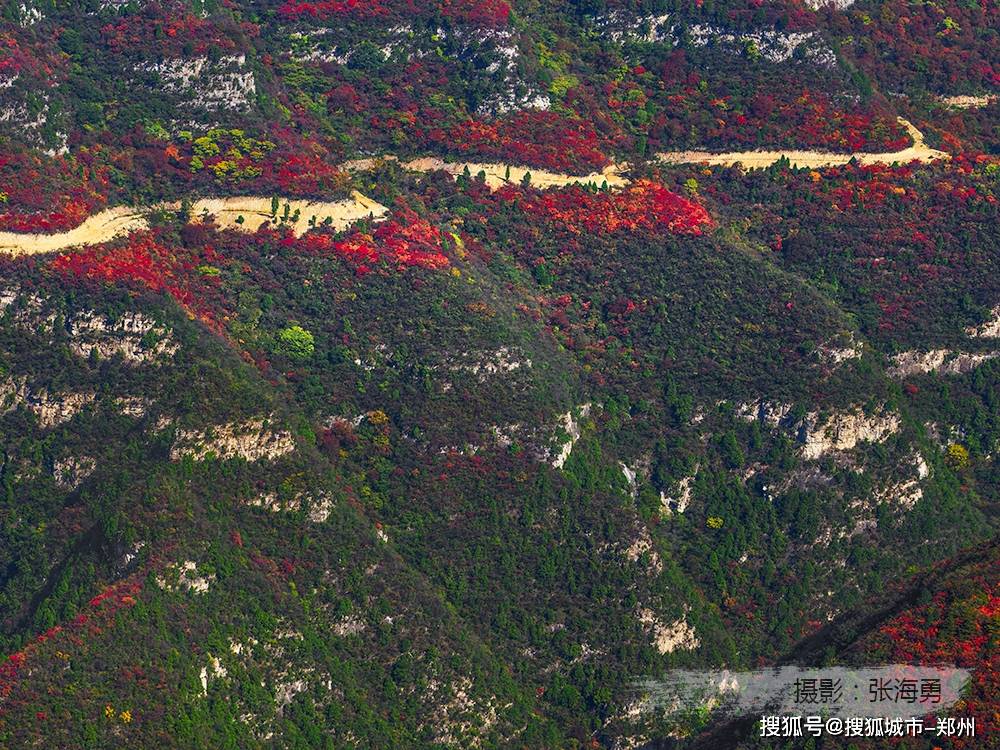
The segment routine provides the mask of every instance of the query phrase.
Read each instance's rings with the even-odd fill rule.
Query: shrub
[[[314,337],[310,332],[298,325],[292,325],[282,330],[278,336],[281,351],[293,359],[308,359],[314,352],[315,348]]]

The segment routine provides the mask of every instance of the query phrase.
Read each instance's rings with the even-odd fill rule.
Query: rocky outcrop
[[[524,60],[515,31],[506,29],[464,28],[453,29],[451,42],[463,51],[457,53],[467,59],[477,59],[486,65],[484,69],[492,83],[489,91],[477,108],[477,113],[486,116],[494,116],[517,110],[548,110],[551,106],[551,98],[521,73]]]
[[[79,413],[86,406],[95,400],[95,394],[91,392],[70,392],[51,394],[45,389],[29,392],[24,402],[35,415],[41,428],[47,429],[67,422]]]
[[[697,473],[697,467],[695,467],[695,475],[683,478],[678,484],[677,491],[668,496],[665,492],[661,491],[660,495],[661,509],[661,515],[669,516],[674,513],[683,514],[690,504],[695,477]]]
[[[13,79],[5,90],[3,98],[0,102],[0,133],[36,147],[45,148],[46,144],[45,130],[52,112],[52,98],[48,92],[35,87],[26,79]],[[64,153],[61,134],[57,137],[61,145],[56,149],[47,150],[49,154]],[[26,91],[30,87],[32,92]]]
[[[208,665],[202,668],[200,675],[200,680],[202,687],[202,694],[207,696],[209,680],[211,678],[223,678],[228,676],[228,672],[219,659],[208,653]]]
[[[178,344],[171,331],[143,313],[130,311],[113,320],[95,310],[84,310],[68,318],[63,325],[70,349],[79,356],[86,358],[95,355],[107,359],[119,355],[129,364],[146,363],[169,356],[177,351]],[[53,335],[58,316],[44,298],[34,293],[22,293],[19,287],[0,288],[0,315],[8,314],[15,325],[35,335],[43,334],[47,337]],[[35,235],[23,235],[30,239]]]
[[[518,348],[503,346],[491,352],[482,352],[471,356],[471,361],[467,363],[452,364],[448,369],[455,371],[466,371],[476,376],[483,383],[487,377],[516,371],[522,368],[526,369],[532,366],[531,360]]]
[[[933,372],[944,375],[957,375],[966,373],[974,369],[986,361],[1000,356],[999,352],[959,353],[943,349],[924,351],[905,351],[892,358],[892,365],[886,370],[889,377],[902,378]]]
[[[423,698],[432,715],[431,728],[435,743],[445,746],[474,748],[479,746],[482,738],[497,721],[499,705],[495,696],[484,698],[477,695],[472,678],[464,676],[452,684],[445,684],[436,679],[430,680]]]
[[[516,110],[534,109],[545,110],[551,106],[550,96],[522,74],[526,61],[522,49],[521,32],[513,28],[489,28],[474,24],[458,24],[435,28],[432,35],[425,29],[407,22],[391,26],[366,29],[367,42],[363,45],[353,38],[347,39],[329,29],[313,29],[293,34],[295,48],[292,53],[296,60],[348,65],[361,58],[370,59],[374,54],[384,63],[406,67],[409,61],[440,53],[441,48],[449,48],[449,54],[482,72],[482,95],[476,113],[483,116],[494,116]]]
[[[794,405],[758,400],[737,405],[734,411],[734,417],[747,421],[757,421],[773,429],[783,429],[794,432],[801,446],[800,453],[806,459],[816,459],[828,453],[849,451],[862,442],[881,442],[900,428],[899,416],[883,410],[874,415],[866,415],[858,406],[848,411],[835,412],[822,420],[816,411],[798,417]]]
[[[95,394],[91,392],[68,392],[52,394],[45,388],[36,389],[30,386],[24,376],[0,376],[0,415],[10,412],[22,405],[34,414],[41,429],[48,429],[68,421],[95,400]]]
[[[853,5],[856,0],[805,0],[805,4],[814,10],[829,6],[837,10],[843,10]]]
[[[849,332],[835,337],[818,347],[817,351],[822,361],[830,366],[835,367],[847,361],[862,357],[864,349],[863,343],[857,340],[853,332]]]
[[[914,451],[908,462],[908,468],[913,472],[910,477],[898,482],[892,483],[874,494],[878,502],[887,502],[908,509],[913,508],[923,497],[922,481],[930,476],[930,469],[926,461],[919,452]]]
[[[93,457],[85,456],[69,456],[55,461],[53,467],[53,477],[57,485],[63,490],[72,490],[78,487],[96,468],[96,461]]]
[[[721,26],[703,24],[685,25],[684,29],[688,43],[694,47],[716,46],[735,55],[752,54],[773,63],[788,62],[800,47],[803,58],[823,67],[832,67],[835,63],[835,55],[819,35],[813,32],[792,32],[768,29],[740,32]],[[649,43],[668,42],[676,44],[681,41],[681,25],[675,22],[670,14],[642,16],[623,10],[615,10],[595,17],[592,22],[600,34],[615,42],[640,41]]]
[[[448,365],[432,365],[430,369],[454,374],[467,373],[471,375],[480,383],[484,383],[493,378],[531,369],[532,362],[519,347],[502,346],[493,351],[461,352],[451,357]],[[439,383],[443,392],[450,392],[455,384],[446,380]],[[360,358],[356,363],[368,370],[374,369],[374,365],[361,363]]]
[[[757,421],[773,429],[792,426],[791,416],[794,408],[793,404],[760,400],[739,404],[735,407],[734,416],[741,420],[750,422]]]
[[[120,413],[126,416],[137,418],[141,418],[145,416],[152,404],[150,400],[143,397],[135,396],[123,396],[115,399],[113,403]]]
[[[772,29],[763,29],[741,33],[734,32],[725,28],[701,24],[697,24],[687,27],[689,43],[696,47],[716,45],[735,54],[746,54],[759,57],[772,63],[780,63],[787,62],[796,54],[820,67],[829,68],[835,66],[836,60],[834,53],[818,34],[811,32],[791,32]]]
[[[20,288],[16,286],[10,286],[8,287],[0,288],[0,315],[4,314],[17,300],[20,292]]]
[[[367,629],[367,623],[358,616],[352,614],[344,617],[332,625],[331,632],[335,635],[342,637],[357,635],[363,632]]]
[[[974,337],[995,338],[1000,338],[1000,304],[992,309],[990,317],[986,322],[979,326],[973,326],[966,329],[966,333],[970,336]]]
[[[208,57],[180,58],[168,59],[153,63],[145,63],[136,68],[137,72],[153,80],[165,92],[183,97],[185,104],[209,111],[224,110],[245,110],[250,106],[257,94],[253,72],[247,69],[245,54],[225,56],[216,61],[211,61]]]
[[[976,109],[988,106],[998,100],[996,95],[983,94],[985,95],[967,95],[939,96],[937,100],[947,107],[958,109]]]
[[[670,14],[641,16],[622,10],[614,10],[598,16],[594,18],[593,23],[596,29],[604,36],[612,41],[619,43],[626,41],[642,41],[652,43],[661,42],[670,39],[673,27],[670,22]]]
[[[96,355],[104,359],[120,356],[130,364],[148,363],[173,355],[179,347],[171,332],[143,314],[131,312],[123,314],[117,321],[110,321],[104,316],[92,311],[79,314],[68,321],[66,327],[71,340],[70,347],[75,353],[85,358]]]
[[[13,286],[0,290],[0,315],[7,314],[12,316],[12,321],[18,326],[33,333],[50,333],[56,318],[54,313],[44,311],[46,301],[37,293],[22,293],[20,287]]]
[[[257,418],[238,423],[220,425],[205,431],[179,430],[170,454],[174,461],[188,456],[201,461],[213,456],[222,460],[238,458],[251,462],[266,459],[275,459],[295,450],[295,442],[290,432],[276,430],[269,426],[268,420]]]
[[[590,415],[591,404],[587,403],[578,408],[578,416],[575,416],[573,411],[568,412],[559,418],[569,439],[560,446],[551,461],[551,465],[556,468],[562,468],[571,454],[573,447],[581,435],[580,423],[576,420],[585,418]]]
[[[848,451],[865,442],[881,442],[899,430],[900,424],[898,415],[883,410],[873,415],[867,415],[859,408],[851,411],[835,413],[820,424],[815,414],[806,415],[798,436],[802,444],[801,455],[808,459],[817,459],[829,453]]]
[[[7,376],[0,375],[0,416],[17,408],[26,398],[28,393],[26,383],[26,378],[23,377]]]
[[[638,613],[639,621],[651,632],[653,639],[653,644],[660,654],[671,653],[678,649],[693,650],[699,646],[700,642],[693,627],[686,622],[686,613],[670,624],[663,624],[651,609],[641,608]]]
[[[638,495],[638,473],[623,462],[619,462],[621,468],[629,489],[630,496],[634,498]]]
[[[638,563],[644,555],[648,556],[648,571],[651,576],[659,575],[663,569],[663,563],[654,546],[653,541],[645,525],[641,523],[638,533],[630,545],[623,550],[623,556],[632,564]]]
[[[334,505],[332,497],[328,495],[315,496],[309,500],[307,514],[310,521],[314,523],[324,523],[329,517]]]
[[[303,493],[298,493],[290,499],[284,500],[279,500],[276,493],[270,492],[263,495],[258,496],[248,501],[248,505],[264,509],[274,513],[293,513],[300,512],[305,508],[308,519],[314,523],[322,523],[327,520],[334,506],[333,498],[328,494],[323,494],[312,496],[307,496]]]
[[[164,590],[175,592],[184,591],[200,594],[206,593],[216,578],[214,574],[203,575],[199,573],[197,564],[192,561],[186,561],[182,563],[169,565],[162,576],[156,578],[157,585]]]

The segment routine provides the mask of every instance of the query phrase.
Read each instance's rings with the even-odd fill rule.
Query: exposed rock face
[[[5,313],[8,308],[17,300],[19,293],[19,287],[15,286],[0,288],[0,314]]]
[[[966,329],[966,333],[970,336],[977,337],[1000,338],[1000,305],[992,309],[990,319],[979,327],[974,326]]]
[[[678,490],[673,497],[669,496],[664,492],[660,492],[661,513],[668,516],[675,512],[681,514],[685,512],[691,501],[694,481],[697,473],[697,466],[694,475],[686,477],[679,482]]]
[[[903,378],[933,372],[946,375],[958,375],[971,371],[986,361],[1000,356],[1000,352],[958,353],[943,349],[938,349],[925,352],[915,351],[902,352],[894,357],[887,373],[890,377]]]
[[[239,690],[233,691],[232,687],[240,687],[237,680],[228,680],[226,699],[231,701],[240,711],[240,720],[253,734],[258,741],[266,741],[274,737],[277,729],[275,722],[297,695],[311,689],[334,698],[343,698],[343,694],[335,687],[329,674],[317,670],[312,662],[303,660],[300,647],[304,638],[301,631],[288,627],[279,627],[266,639],[259,641],[251,636],[242,640],[230,639],[228,651],[223,653],[224,660],[230,667],[220,664],[221,674],[210,653],[208,666],[202,671],[210,686],[213,678],[225,677],[234,670],[259,675],[260,687],[274,695],[273,712],[261,711],[258,705],[252,713]],[[316,704],[321,705],[319,697]]]
[[[948,107],[958,109],[975,109],[987,106],[996,101],[997,97],[994,95],[981,95],[977,96],[969,95],[957,95],[953,96],[942,96],[938,97],[938,101]]]
[[[13,286],[0,290],[0,314],[9,313],[15,324],[34,333],[43,332],[50,333],[56,317],[53,313],[44,313],[45,301],[41,296],[35,293],[22,294],[20,287]]]
[[[835,54],[818,35],[812,32],[784,32],[772,29],[765,29],[743,33],[735,33],[727,29],[708,25],[696,24],[687,28],[690,43],[697,47],[715,44],[738,55],[753,49],[753,53],[772,63],[782,63],[788,61],[801,48],[802,57],[821,67],[833,67],[836,62]]]
[[[157,325],[154,320],[140,313],[127,313],[113,323],[95,312],[84,312],[67,322],[67,331],[71,338],[70,348],[81,357],[88,357],[95,353],[102,358],[110,358],[116,355],[122,356],[125,361],[133,364],[151,362],[174,354],[179,346],[170,331]]]
[[[791,426],[790,416],[795,406],[791,404],[758,400],[737,405],[734,412],[734,416],[748,422],[757,421],[773,429]]]
[[[781,63],[790,60],[800,47],[803,58],[823,67],[832,67],[836,61],[834,54],[827,44],[814,32],[786,32],[773,29],[762,29],[755,31],[739,32],[720,26],[695,24],[686,27],[688,43],[696,47],[715,45],[734,54],[743,54],[752,49],[753,53],[772,63]],[[672,22],[670,14],[642,16],[622,10],[615,10],[595,17],[593,21],[596,30],[614,42],[634,41],[679,43],[681,39],[681,26]]]
[[[803,443],[801,451],[803,457],[809,459],[817,459],[830,452],[849,451],[862,442],[881,442],[899,430],[900,422],[898,415],[885,412],[870,416],[864,414],[860,409],[848,412],[835,413],[822,425],[817,424],[815,413],[807,416],[800,431],[800,439]]]
[[[173,460],[178,460],[189,455],[196,460],[204,460],[213,455],[223,460],[241,458],[249,462],[265,459],[274,459],[295,450],[295,443],[290,431],[274,431],[262,417],[239,423],[234,423],[218,426],[209,431],[187,430],[179,430],[170,454]]]
[[[120,577],[125,575],[136,567],[141,552],[146,546],[145,541],[138,541],[129,548],[126,548],[115,562],[113,566],[114,575]]]
[[[308,683],[302,679],[297,679],[279,682],[276,686],[275,699],[278,715],[282,715],[285,708],[290,705],[295,696],[305,691],[308,687]]]
[[[519,347],[502,346],[493,351],[465,352],[455,354],[447,365],[432,366],[432,370],[441,370],[452,373],[468,373],[475,377],[478,382],[485,383],[491,378],[530,369],[533,363]],[[442,381],[441,385],[442,391],[449,392],[454,385],[448,381]],[[362,365],[366,370],[374,368],[369,365]]]
[[[948,353],[948,350],[941,349],[926,352],[910,351],[901,353],[892,358],[892,364],[887,370],[888,376],[899,378],[934,371],[943,364]]]
[[[325,495],[312,498],[309,503],[308,518],[314,523],[324,523],[329,517],[334,505],[332,497]]]
[[[860,442],[880,442],[898,430],[900,423],[898,415],[883,411],[873,416],[866,416],[859,407],[846,412],[836,412],[820,425],[818,413],[813,412],[799,418],[794,414],[794,405],[759,400],[738,405],[733,416],[748,421],[757,421],[774,429],[781,428],[795,431],[802,446],[801,455],[805,458],[816,459],[830,452],[850,451]]]
[[[568,441],[563,444],[556,453],[551,462],[552,466],[556,468],[562,468],[569,457],[575,444],[581,435],[580,425],[572,411],[570,411],[560,417],[563,426],[569,437]],[[589,416],[592,404],[586,403],[579,408],[579,418],[582,419]]]
[[[65,392],[50,394],[47,389],[32,387],[25,376],[7,375],[0,372],[0,418],[20,408],[34,416],[38,429],[47,430],[68,422],[96,399],[94,392]],[[64,490],[73,490],[95,468],[96,462],[90,457],[81,456],[56,459],[52,468],[52,475],[57,485]],[[48,474],[48,470],[42,462],[24,455],[12,459],[8,467],[15,479],[31,481]],[[0,446],[6,436],[0,430]]]
[[[92,392],[70,392],[58,394],[49,394],[44,388],[36,392],[32,391],[26,395],[25,401],[28,407],[37,417],[40,427],[47,429],[69,421],[87,405],[94,401],[96,395]]]
[[[805,4],[814,10],[817,10],[823,7],[830,6],[837,10],[843,10],[853,5],[856,0],[805,0]]]
[[[26,378],[22,377],[6,376],[0,375],[0,416],[13,410],[26,399],[28,393],[26,383]]]
[[[985,362],[1000,356],[1000,352],[984,352],[980,353],[959,353],[945,363],[938,371],[944,374],[958,375],[971,371]]]
[[[520,72],[522,57],[515,31],[506,29],[455,28],[452,32],[452,43],[461,47],[459,55],[467,59],[477,59],[485,64],[485,69],[494,84],[491,94],[485,97],[477,109],[479,115],[494,116],[515,110],[531,109],[546,110],[550,108],[551,101],[548,95],[530,83]]]
[[[876,499],[881,502],[889,502],[907,509],[912,509],[923,496],[921,482],[930,475],[930,468],[921,454],[915,451],[910,458],[909,465],[914,473],[912,477],[890,485],[876,493]]]
[[[491,696],[484,701],[471,696],[474,685],[470,677],[463,677],[452,685],[445,685],[435,679],[430,680],[423,699],[432,709],[434,741],[443,745],[462,747],[478,747],[481,742],[481,738],[498,720],[498,708],[496,696]]]
[[[115,406],[123,415],[135,418],[141,418],[145,416],[148,410],[151,405],[151,401],[142,397],[134,396],[124,396],[117,398],[114,402]]]
[[[653,545],[652,539],[645,525],[641,525],[639,533],[630,546],[623,551],[624,556],[630,563],[638,563],[644,554],[648,554],[649,562],[649,573],[655,576],[662,572],[663,568],[663,563]]]
[[[197,565],[194,561],[186,561],[180,564],[174,564],[167,567],[164,576],[156,578],[156,583],[163,589],[169,591],[177,591],[181,590],[199,594],[207,592],[215,579],[215,575],[200,576]]]
[[[12,4],[12,9],[19,25],[23,28],[28,28],[40,22],[45,16],[42,10],[33,3],[29,1]]]
[[[413,24],[405,23],[386,28],[366,30],[371,43],[362,47],[353,36],[346,36],[331,29],[314,29],[292,35],[296,49],[292,55],[298,60],[320,61],[340,65],[349,65],[361,55],[369,56],[376,52],[381,61],[405,67],[409,61],[434,55],[439,47],[447,47],[454,56],[483,72],[483,80],[490,82],[477,109],[478,115],[493,116],[514,110],[535,109],[548,109],[551,105],[550,97],[522,74],[524,62],[519,30],[504,28],[486,28],[465,24],[436,28],[431,36],[426,28],[414,28]]]
[[[3,89],[4,95],[0,105],[0,132],[34,146],[44,148],[46,139],[44,134],[45,128],[52,110],[52,98],[47,91],[38,91],[30,92],[26,90],[33,82],[20,77],[14,79]],[[64,152],[62,147],[46,151],[52,155]],[[31,92],[37,98],[35,102],[30,101]]]
[[[467,371],[478,377],[480,381],[485,381],[486,377],[499,374],[512,372],[524,368],[530,368],[532,364],[530,358],[525,357],[522,351],[516,348],[503,346],[492,352],[485,352],[473,357],[473,361],[468,364],[457,364],[449,368],[455,371]]]
[[[362,619],[356,615],[348,615],[333,625],[332,632],[336,635],[343,637],[359,634],[367,629],[367,623]]]
[[[163,91],[185,97],[185,103],[208,111],[225,110],[244,110],[248,108],[256,95],[255,81],[252,71],[246,69],[245,54],[225,56],[214,62],[205,57],[169,59],[154,63],[145,63],[136,69],[141,74],[152,75]]]
[[[277,513],[286,512],[300,512],[305,506],[309,520],[315,523],[322,523],[327,520],[333,508],[334,504],[332,497],[327,494],[321,494],[317,496],[307,497],[299,493],[290,500],[280,501],[275,493],[271,492],[254,498],[248,502],[249,505]]]
[[[638,493],[638,473],[623,462],[619,462],[624,476],[628,485],[630,494],[634,499]]]
[[[668,625],[663,624],[652,610],[647,608],[641,608],[638,613],[640,622],[652,632],[654,645],[661,654],[671,653],[678,649],[692,650],[699,646],[700,642],[693,627],[686,622],[686,614]]]
[[[834,338],[818,347],[818,353],[824,362],[834,367],[847,361],[861,357],[864,349],[862,342],[856,340],[854,333],[850,332]]]
[[[225,678],[229,673],[218,658],[208,654],[209,664],[202,668],[200,675],[203,695],[207,695],[209,678]]]
[[[115,321],[94,310],[84,310],[66,320],[64,326],[70,349],[79,356],[86,358],[95,353],[104,359],[119,355],[129,364],[148,363],[174,354],[178,348],[178,343],[169,329],[156,323],[152,318],[139,312],[126,312]],[[47,309],[46,301],[36,293],[23,294],[17,286],[0,289],[0,314],[10,314],[14,323],[32,334],[53,335],[57,319],[56,313]]]
[[[57,485],[64,490],[72,490],[79,486],[96,468],[96,459],[86,456],[71,456],[55,461],[53,468],[53,476]]]
[[[600,33],[616,43],[630,40],[643,41],[652,43],[661,42],[670,38],[672,30],[669,14],[643,16],[639,16],[624,10],[614,10],[594,18],[594,25]]]

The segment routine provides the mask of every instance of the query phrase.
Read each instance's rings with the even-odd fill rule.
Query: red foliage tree
[[[650,181],[640,180],[622,191],[594,193],[576,185],[560,190],[548,190],[533,196],[524,196],[521,204],[528,213],[562,224],[572,233],[609,233],[618,231],[663,230],[681,234],[700,234],[712,226],[713,221],[703,206]],[[509,197],[517,196],[520,191],[508,190]]]

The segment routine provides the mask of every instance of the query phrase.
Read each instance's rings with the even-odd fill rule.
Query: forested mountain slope
[[[996,3],[956,8],[938,31],[889,4],[815,9],[798,3],[298,2],[275,3],[39,3],[6,5],[0,38],[0,229],[19,239],[0,261],[0,747],[64,748],[630,747],[685,744],[722,721],[705,708],[681,720],[640,711],[633,682],[674,667],[747,669],[792,657],[843,620],[872,622],[828,655],[852,663],[933,655],[979,668],[975,714],[993,722],[996,607],[992,603],[1000,429],[1000,312],[995,53],[988,28]],[[784,159],[762,170],[658,160],[657,152],[775,150],[890,154],[911,145],[902,115],[950,158],[797,170]],[[33,234],[68,232],[115,206],[128,232],[36,249]],[[492,164],[486,171],[405,167],[417,156]],[[905,54],[927,61],[919,76],[896,76]],[[983,107],[956,112],[948,94],[983,98]],[[928,595],[904,600],[912,580],[933,579]],[[890,614],[875,604],[884,592],[903,591]]]

